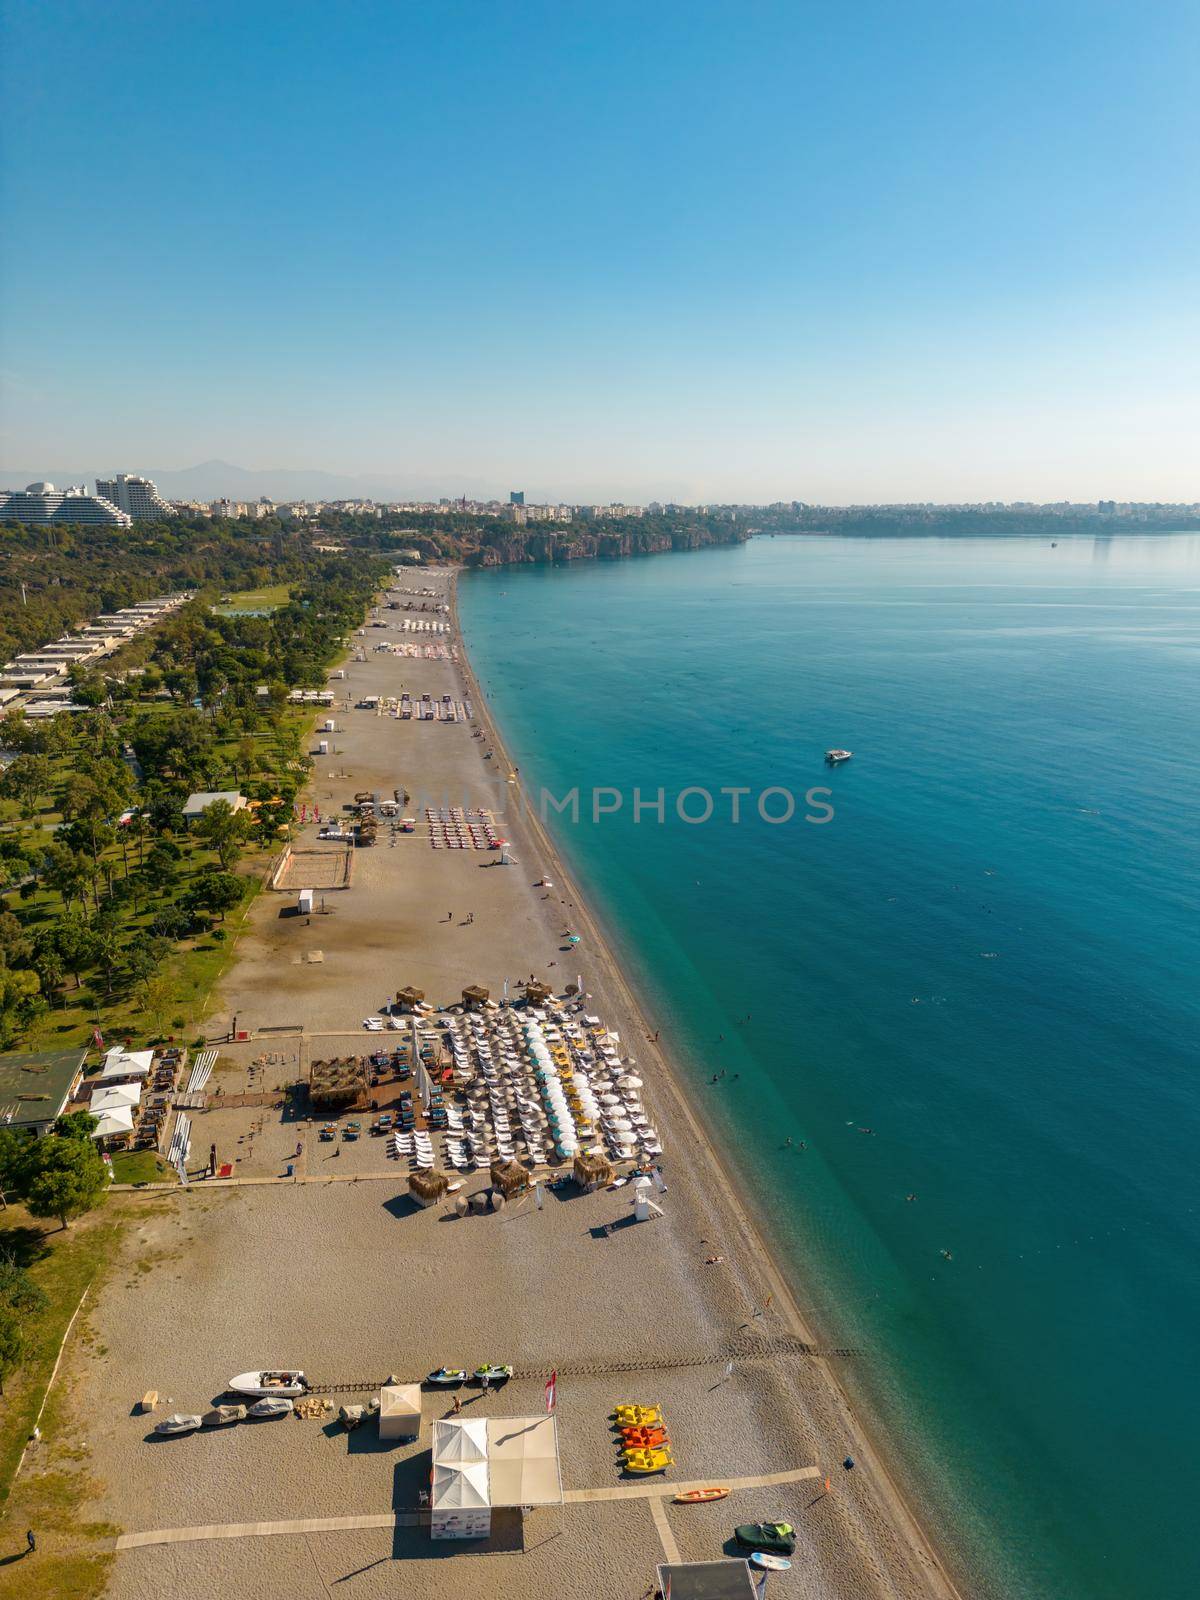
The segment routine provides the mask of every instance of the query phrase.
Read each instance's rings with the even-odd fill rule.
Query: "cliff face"
[[[551,529],[539,527],[512,528],[490,534],[487,543],[462,553],[467,566],[480,566],[541,562],[560,563],[586,559],[613,559],[638,555],[743,543],[749,534],[743,525],[725,521],[639,519],[608,525],[568,525]]]

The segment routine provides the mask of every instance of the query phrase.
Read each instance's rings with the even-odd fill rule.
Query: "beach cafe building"
[[[509,1418],[444,1419],[434,1423],[430,1531],[432,1539],[476,1539],[490,1537],[493,1508],[529,1509],[539,1505],[563,1504],[556,1419],[551,1415]]]
[[[48,1133],[74,1097],[81,1081],[86,1050],[77,1048],[66,1052],[32,1053],[20,1051],[0,1054],[0,1126],[21,1129],[36,1135]]]

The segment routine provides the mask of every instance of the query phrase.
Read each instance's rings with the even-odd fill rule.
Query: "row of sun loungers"
[[[438,808],[426,807],[425,814],[432,848],[483,849],[498,849],[500,838],[491,812],[481,810],[464,811],[461,807]]]

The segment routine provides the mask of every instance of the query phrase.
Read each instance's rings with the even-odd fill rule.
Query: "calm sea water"
[[[471,655],[527,779],[554,791],[736,785],[832,788],[834,821],[767,826],[745,802],[742,821],[657,825],[649,814],[550,822],[630,963],[655,1020],[682,1042],[695,1089],[796,1262],[803,1292],[834,1339],[863,1349],[852,1378],[882,1417],[905,1476],[980,1575],[976,1593],[1043,1600],[1182,1600],[1200,1593],[1200,1551],[1193,1528],[1200,1469],[1200,1285],[1199,862],[1195,818],[1200,761],[1200,537],[1180,536],[1099,541],[756,539],[743,549],[469,575],[461,603]],[[830,774],[821,756],[833,744],[855,750],[854,761]]]

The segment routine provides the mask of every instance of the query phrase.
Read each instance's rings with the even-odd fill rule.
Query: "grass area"
[[[81,1506],[95,1486],[86,1470],[87,1455],[72,1437],[63,1411],[64,1389],[61,1375],[42,1412],[41,1437],[15,1484],[14,1473],[38,1415],[68,1325],[88,1288],[93,1292],[116,1259],[125,1217],[110,1201],[64,1231],[49,1228],[14,1205],[0,1215],[0,1246],[25,1264],[48,1297],[48,1305],[29,1320],[33,1350],[20,1371],[9,1378],[0,1411],[0,1600],[37,1595],[40,1600],[91,1600],[102,1592],[109,1557],[104,1546],[116,1530],[81,1517]],[[36,1555],[12,1559],[25,1545],[25,1529],[33,1528],[39,1543]],[[73,1337],[88,1339],[86,1309],[76,1322]]]
[[[178,1182],[176,1170],[153,1150],[141,1150],[115,1153],[111,1159],[113,1182],[134,1184],[145,1183]]]
[[[216,986],[233,958],[238,936],[261,887],[261,871],[266,855],[253,857],[250,864],[258,870],[249,878],[244,902],[206,934],[180,943],[166,961],[155,988],[152,1008],[130,993],[105,997],[102,983],[93,975],[79,991],[67,986],[59,1004],[41,1014],[23,1036],[30,1049],[66,1049],[89,1044],[96,1025],[106,1041],[132,1040],[136,1046],[165,1038],[186,1039],[197,1033]],[[154,913],[150,910],[128,920],[123,929],[125,936],[148,930]],[[57,906],[49,905],[47,914],[52,915]]]
[[[238,612],[274,610],[288,603],[292,590],[288,584],[277,584],[255,589],[231,592],[218,604],[212,607],[213,611],[220,614],[234,614]]]

